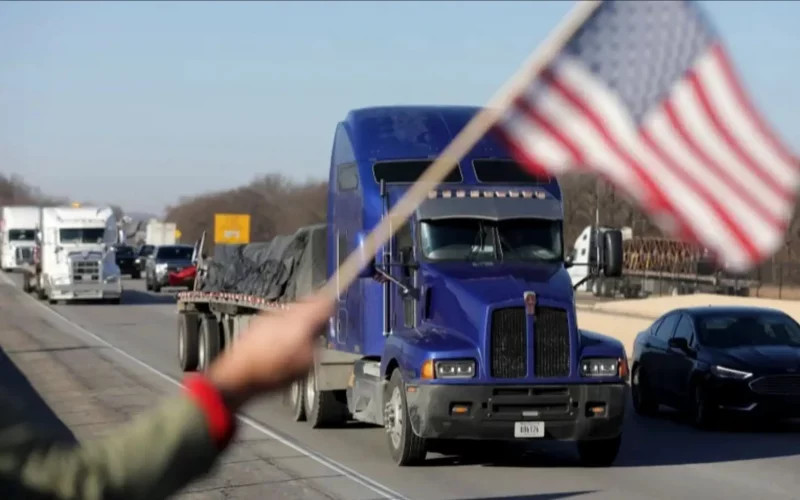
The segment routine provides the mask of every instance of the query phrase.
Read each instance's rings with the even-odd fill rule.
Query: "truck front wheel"
[[[578,441],[578,451],[582,465],[593,467],[606,467],[612,465],[618,454],[621,443],[621,435],[611,439]]]
[[[391,376],[384,399],[385,403],[384,414],[384,424],[391,455],[396,464],[401,466],[412,465],[422,462],[427,456],[427,445],[425,439],[416,435],[412,428],[408,414],[404,383],[399,370],[395,370]]]

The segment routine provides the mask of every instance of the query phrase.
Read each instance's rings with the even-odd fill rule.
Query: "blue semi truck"
[[[351,419],[385,427],[390,456],[399,466],[421,462],[434,444],[454,440],[514,441],[548,439],[575,441],[582,461],[588,465],[610,465],[616,457],[621,440],[628,374],[626,354],[620,341],[579,329],[564,243],[562,194],[557,179],[530,175],[517,165],[501,141],[488,133],[434,190],[371,262],[363,267],[357,281],[338,296],[335,316],[320,337],[321,348],[312,373],[287,390],[285,397],[295,420],[307,420],[313,427],[338,426]],[[261,253],[274,254],[300,248],[280,267],[293,277],[253,293],[229,284],[203,285],[206,265],[200,263],[195,289],[179,295],[178,349],[183,370],[201,370],[245,328],[251,317],[322,285],[479,109],[474,107],[402,106],[354,109],[336,126],[330,164],[327,224],[305,228]],[[599,241],[600,265],[588,272],[617,277],[622,269],[622,234],[608,230]]]

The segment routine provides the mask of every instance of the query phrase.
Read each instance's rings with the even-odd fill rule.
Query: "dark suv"
[[[149,256],[154,252],[155,246],[146,244],[141,246],[140,246],[137,252],[135,263],[139,271],[137,277],[141,277],[141,274],[145,272],[146,262]]]
[[[147,290],[159,292],[162,287],[169,286],[169,272],[178,272],[193,265],[192,260],[194,247],[190,245],[164,245],[156,247],[153,253],[146,261],[145,278]]]
[[[130,275],[133,279],[137,279],[141,276],[139,270],[135,263],[135,258],[136,258],[133,247],[121,244],[115,246],[115,258],[117,266],[120,268],[120,274],[125,275]]]

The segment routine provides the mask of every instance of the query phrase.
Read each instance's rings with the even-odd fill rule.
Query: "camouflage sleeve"
[[[3,411],[0,415],[0,480],[12,490],[4,493],[3,498],[112,499],[153,499],[164,498],[176,492],[192,480],[208,471],[233,434],[233,416],[227,413],[220,396],[199,376],[189,383],[184,394],[168,400],[150,412],[142,415],[107,438],[79,444],[69,444],[48,439],[2,402]]]

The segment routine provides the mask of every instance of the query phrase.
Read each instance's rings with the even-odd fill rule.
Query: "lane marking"
[[[313,450],[306,448],[290,437],[279,431],[269,428],[249,417],[237,414],[237,419],[244,424],[340,474],[360,485],[386,498],[400,500],[410,500],[410,499],[372,479],[337,461]],[[84,335],[99,343],[132,362],[163,379],[179,387],[183,387],[179,380],[167,374],[110,343],[62,314],[46,304],[23,292],[5,272],[0,271],[0,279],[24,297]]]

